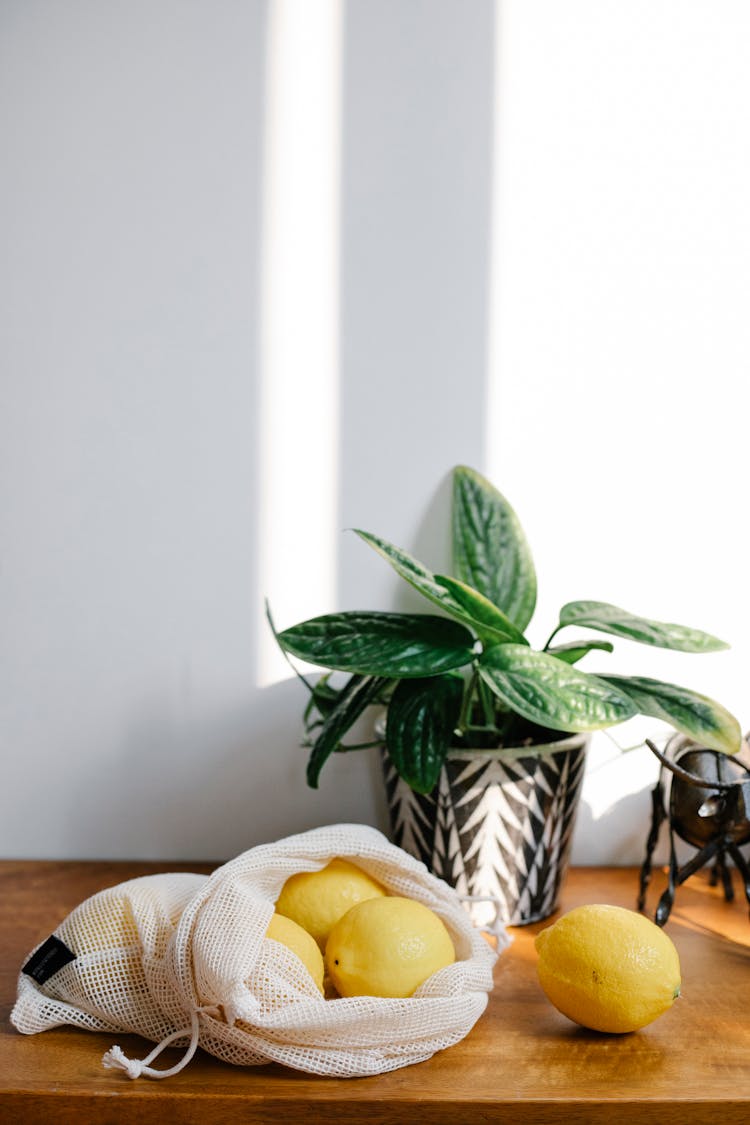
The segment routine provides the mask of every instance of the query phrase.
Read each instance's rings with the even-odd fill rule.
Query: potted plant
[[[362,748],[362,743],[348,744],[344,739],[369,705],[381,705],[386,712],[380,738],[394,839],[469,897],[493,899],[503,920],[517,925],[545,917],[554,910],[567,862],[589,734],[641,714],[665,721],[703,746],[731,753],[740,748],[739,722],[718,703],[687,688],[652,678],[583,672],[576,665],[590,652],[612,653],[610,640],[579,638],[560,643],[557,634],[571,626],[692,654],[726,649],[726,643],[698,629],[641,618],[602,601],[576,601],[565,604],[542,650],[533,649],[524,634],[536,606],[536,575],[531,553],[517,516],[505,498],[476,471],[460,465],[453,470],[452,526],[453,576],[435,574],[402,549],[366,531],[355,532],[441,613],[345,612],[316,617],[274,634],[284,653],[328,670],[313,685],[301,676],[310,693],[304,719],[309,756],[306,780],[314,788],[331,753]],[[487,919],[487,906],[474,911],[479,922]],[[333,672],[346,674],[342,682],[334,683]]]

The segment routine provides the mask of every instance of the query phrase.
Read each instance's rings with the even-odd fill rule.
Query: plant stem
[[[478,691],[478,695],[484,715],[485,720],[488,726],[495,726],[495,712],[493,703],[489,696],[487,687],[483,680],[479,679],[477,685]]]
[[[558,624],[552,632],[546,642],[542,651],[546,651],[548,650],[553,639],[556,635],[564,626],[559,624]]]
[[[478,673],[475,667],[465,687],[460,714],[457,723],[456,729],[461,733],[470,727],[473,697],[475,692],[478,680]]]

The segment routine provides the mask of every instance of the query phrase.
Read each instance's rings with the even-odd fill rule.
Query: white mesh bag
[[[466,1036],[486,1007],[496,953],[472,924],[456,892],[373,828],[343,824],[317,829],[250,849],[208,876],[170,873],[131,880],[93,896],[75,909],[48,940],[35,950],[19,976],[18,997],[11,1018],[18,1031],[29,1034],[65,1024],[96,1030],[138,1034],[159,1044],[144,1060],[128,1059],[117,1046],[104,1055],[104,1065],[121,1068],[130,1076],[167,1077],[187,1064],[198,1046],[227,1062],[245,1066],[275,1061],[308,1073],[341,1077],[377,1074],[424,1060]],[[443,919],[455,944],[456,962],[436,973],[408,999],[365,997],[324,999],[301,962],[283,945],[264,936],[285,879],[296,872],[321,870],[333,857],[349,858],[383,884],[388,892],[422,901]],[[155,1069],[150,1063],[169,1044],[185,1047],[183,1058],[170,1069]],[[496,930],[498,952],[510,942],[503,927]]]

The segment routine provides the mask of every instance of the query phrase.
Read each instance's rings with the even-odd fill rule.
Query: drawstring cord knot
[[[191,1024],[189,1028],[181,1029],[167,1036],[142,1060],[128,1058],[117,1044],[103,1055],[102,1063],[105,1068],[123,1070],[131,1080],[144,1076],[156,1079],[170,1077],[178,1073],[190,1062],[198,1047],[200,1026],[198,1015],[204,1010],[200,1008],[192,1011],[190,1015]],[[177,1040],[184,1039],[186,1035],[190,1036],[188,1045],[182,1058],[171,1068],[160,1070],[150,1065],[161,1052]]]

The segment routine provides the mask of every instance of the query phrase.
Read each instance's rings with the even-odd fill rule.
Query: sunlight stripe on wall
[[[273,0],[269,11],[263,221],[260,448],[260,598],[268,598],[279,628],[335,608],[339,394],[339,246],[342,46],[342,0]],[[287,677],[290,672],[262,619],[258,650],[258,675],[260,687]]]

